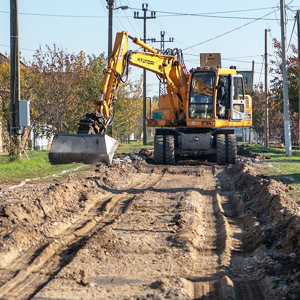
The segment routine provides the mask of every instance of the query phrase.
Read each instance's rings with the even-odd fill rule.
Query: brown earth
[[[257,173],[253,165],[241,163],[231,167],[220,167],[212,163],[193,165],[155,166],[133,156],[131,164],[120,163],[110,167],[100,166],[93,172],[71,175],[66,179],[50,183],[30,184],[12,190],[2,184],[0,191],[0,299],[299,299],[300,291],[300,214],[299,205],[288,196],[286,186]]]

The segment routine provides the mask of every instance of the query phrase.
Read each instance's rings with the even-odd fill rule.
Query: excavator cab
[[[212,119],[214,110],[214,89],[216,78],[215,73],[211,72],[203,73],[198,72],[193,75],[191,82],[190,92],[189,107],[189,115],[190,119]]]

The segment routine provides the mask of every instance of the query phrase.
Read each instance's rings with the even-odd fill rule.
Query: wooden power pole
[[[285,155],[288,157],[292,157],[291,140],[290,115],[289,112],[289,95],[288,91],[287,72],[286,62],[287,58],[286,49],[286,17],[285,4],[284,0],[280,0],[281,20],[281,38],[282,44],[282,61],[283,83],[283,92],[284,114],[284,123],[285,145]]]
[[[253,59],[252,64],[252,90],[254,90],[254,78],[255,66],[255,62]],[[252,140],[252,127],[249,127],[249,144],[251,144]]]
[[[10,69],[11,67],[10,77],[10,133],[12,145],[11,149],[14,156],[19,154],[20,142],[20,136],[19,113],[20,87],[20,71],[19,48],[19,39],[18,16],[18,0],[10,0]]]
[[[298,92],[299,110],[298,114],[299,124],[299,154],[300,152],[300,10],[297,11],[297,17],[296,15],[297,20],[298,34]]]
[[[269,149],[269,142],[268,144],[269,139],[268,124],[269,124],[268,115],[268,51],[267,44],[268,38],[267,40],[268,35],[268,31],[269,30],[265,29],[265,118],[264,122],[265,132],[265,148]]]

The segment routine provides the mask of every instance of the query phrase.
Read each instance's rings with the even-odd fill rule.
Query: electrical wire
[[[139,35],[139,32],[137,31],[135,25],[134,27],[130,19],[125,11],[124,10],[124,14],[128,22],[137,35]],[[125,2],[128,7],[129,7],[129,4],[127,0]],[[120,2],[121,4],[122,7],[122,2]]]
[[[70,15],[52,14],[35,13],[19,12],[19,15],[37,16],[46,17],[54,17],[71,18],[106,18],[106,16],[92,15]],[[11,12],[7,11],[0,11],[0,13],[4,13],[8,14]]]
[[[20,47],[20,50],[28,51],[35,52],[37,51],[33,49]],[[10,46],[9,45],[1,44],[0,45],[0,46],[8,48],[10,48]]]
[[[201,17],[218,18],[235,19],[252,20],[256,20],[256,18],[252,17],[227,16],[217,16],[212,14],[223,14],[230,13],[245,12],[261,10],[266,9],[273,9],[277,7],[267,7],[258,9],[260,8],[242,10],[228,11],[215,12],[205,13],[183,13],[164,11],[155,11],[158,13],[165,14],[169,14],[167,15],[163,15],[159,17],[181,16],[192,16]],[[20,15],[39,16],[46,17],[50,17],[73,18],[105,18],[108,16],[92,15],[77,15],[55,14],[37,13],[23,12],[19,12]],[[129,7],[129,9],[134,10],[142,11],[142,9]],[[259,19],[262,20],[278,20],[276,19],[264,19],[263,17]],[[0,11],[0,13],[9,13],[9,11]],[[101,1],[101,4],[105,10],[105,7]],[[128,18],[129,17],[123,16],[121,17],[124,18]]]
[[[244,20],[253,20],[258,21],[257,18],[253,17],[243,17],[225,16],[205,15],[199,14],[178,14],[176,15],[161,15],[158,17],[168,17],[181,16],[185,17],[186,16],[203,17],[209,18],[226,19]],[[277,19],[271,18],[261,18],[258,20],[263,21],[277,21]],[[286,19],[289,20],[293,20],[291,19]]]
[[[164,32],[171,37],[171,36],[175,36],[172,34],[171,35],[162,24],[159,19],[160,18],[156,18],[155,21],[159,24],[161,25],[157,27],[164,30],[162,31],[166,31]],[[176,42],[184,46],[185,47],[189,46],[176,38]],[[190,50],[197,52],[196,50],[192,49]],[[151,8],[150,4],[149,7]],[[199,55],[198,53],[197,56]],[[152,9],[153,11],[153,8]]]
[[[261,10],[264,10],[276,8],[278,7],[266,7],[264,8],[256,8],[252,9],[236,10],[227,11],[211,12],[201,13],[201,15],[204,14],[202,15],[213,14],[223,14],[230,13],[245,12]],[[173,12],[157,11],[158,12],[164,13],[168,13],[181,14],[179,13]],[[137,10],[141,10],[143,9],[133,8],[132,9]]]
[[[184,49],[182,50],[185,50],[190,49],[205,43],[216,39],[233,32],[249,25],[269,15],[274,13],[273,10],[272,12],[265,15],[250,22],[244,24],[231,30],[219,35],[204,41],[191,46]]]
[[[295,18],[293,27],[290,39],[287,49],[288,52],[291,42],[295,27],[296,23],[296,18]]]
[[[259,86],[260,82],[263,69],[263,66],[265,59],[264,55],[263,58],[261,68],[259,79],[257,85],[258,86]]]

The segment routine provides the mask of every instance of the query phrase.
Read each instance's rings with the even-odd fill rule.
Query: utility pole
[[[109,65],[110,58],[112,51],[112,39],[113,21],[113,16],[114,0],[107,0],[107,7],[109,12],[108,25],[108,63]]]
[[[165,50],[165,42],[174,42],[174,38],[172,37],[170,37],[168,41],[165,41],[164,36],[165,38],[165,31],[161,31],[160,34],[161,36],[161,40],[158,42],[162,43],[160,45],[160,51],[163,53]],[[161,82],[160,80],[159,85],[159,101],[161,96],[161,95],[166,94],[166,84]]]
[[[10,66],[11,70],[10,75],[10,132],[12,144],[13,144],[11,149],[13,156],[17,156],[19,154],[20,142],[19,110],[20,90],[20,70],[19,49],[18,10],[18,0],[10,0]]]
[[[299,124],[299,156],[300,154],[300,10],[298,10],[296,15],[298,28],[298,92],[299,110],[298,114]]]
[[[288,89],[287,76],[286,61],[287,57],[286,50],[286,22],[285,5],[284,0],[280,0],[281,20],[281,33],[282,55],[282,60],[283,82],[283,91],[284,113],[284,122],[285,144],[285,155],[289,157],[292,156],[291,143],[291,130],[290,126],[289,107],[289,98]]]
[[[265,148],[269,149],[269,145],[268,143],[269,139],[268,126],[269,122],[268,117],[268,58],[267,39],[268,35],[267,37],[268,30],[266,28],[265,31],[265,118],[264,122],[265,128]]]
[[[107,8],[109,12],[108,25],[108,48],[107,65],[109,66],[111,54],[112,52],[112,44],[113,26],[113,10],[121,8],[123,10],[125,10],[129,8],[129,6],[122,6],[115,8],[114,5],[114,1],[116,0],[106,0],[107,2]],[[108,130],[109,130],[109,135],[112,135],[113,133],[113,128],[112,124],[111,124]]]
[[[147,139],[146,120],[146,110],[147,106],[146,99],[146,71],[144,68],[143,73],[143,145],[147,145]],[[141,17],[139,16],[139,12],[137,11],[134,12],[134,18],[137,19],[143,19],[144,21],[144,36],[143,41],[145,44],[147,40],[146,37],[146,20],[148,19],[152,19],[156,18],[156,13],[153,11],[151,11],[151,15],[149,18],[147,15],[148,8],[148,4],[143,3],[142,5],[142,9],[144,13],[143,17]],[[144,52],[146,52],[146,49],[144,49]]]
[[[255,66],[255,62],[253,59],[252,64],[252,90],[254,90],[254,78]],[[251,144],[252,138],[252,127],[249,127],[249,144]]]
[[[108,65],[112,51],[112,44],[113,26],[113,10],[122,9],[122,10],[126,10],[130,7],[128,6],[124,6],[116,7],[115,9],[114,4],[115,0],[106,0],[107,2],[107,8],[109,12],[108,25]]]

